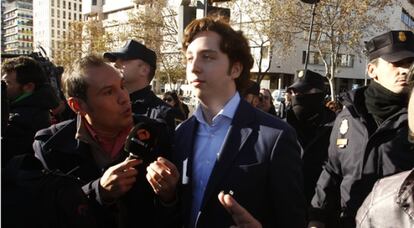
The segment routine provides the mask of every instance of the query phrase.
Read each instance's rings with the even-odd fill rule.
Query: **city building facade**
[[[5,0],[1,2],[2,13],[2,24],[1,43],[2,41],[1,49],[2,54],[30,54],[33,50],[33,25],[32,4],[32,0]]]
[[[74,21],[82,21],[82,0],[33,0],[33,8],[34,24],[33,26],[34,40],[33,44],[35,49],[41,47],[44,49],[48,57],[52,59],[61,51],[61,43],[65,38],[70,27],[70,23]]]

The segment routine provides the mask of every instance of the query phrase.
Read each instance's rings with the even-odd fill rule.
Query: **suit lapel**
[[[219,153],[218,152],[216,163],[213,169],[207,185],[206,190],[204,194],[203,201],[201,206],[201,210],[203,209],[206,203],[212,197],[218,198],[212,195],[215,191],[217,186],[221,181],[228,169],[231,168],[235,158],[247,140],[251,133],[252,129],[249,125],[249,123],[253,122],[255,118],[254,114],[254,109],[247,103],[242,99],[236,111],[235,115],[231,124]],[[222,190],[229,190],[227,189],[219,189]]]
[[[191,172],[192,162],[194,152],[194,145],[195,141],[194,137],[196,136],[196,131],[198,127],[198,123],[195,117],[192,117],[189,121],[188,125],[182,136],[181,137],[180,135],[183,146],[179,148],[184,148],[184,151],[180,151],[183,155],[183,157],[179,161],[183,161],[187,160],[187,169],[183,165],[183,169],[186,169],[187,173],[183,173],[183,177],[185,174],[188,178],[189,177],[191,176]]]
[[[181,142],[177,146],[181,150],[174,154],[181,156],[175,160],[180,164],[175,163],[181,167],[180,173],[181,173],[180,181],[183,186],[187,186],[184,190],[183,194],[187,196],[191,196],[191,183],[188,181],[191,180],[192,172],[192,163],[194,151],[194,147],[196,131],[198,127],[198,123],[195,117],[193,115],[191,118],[184,122],[185,126],[181,130],[183,134],[176,134],[176,138],[180,135],[175,141]],[[183,204],[184,212],[188,217],[190,214],[191,205],[191,201],[192,197],[183,197]]]

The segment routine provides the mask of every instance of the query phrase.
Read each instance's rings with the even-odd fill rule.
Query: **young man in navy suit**
[[[228,193],[250,213],[257,226],[270,227],[305,227],[305,207],[301,166],[300,150],[294,130],[285,123],[253,107],[241,98],[239,92],[243,90],[248,80],[253,61],[247,39],[239,32],[236,32],[226,23],[210,18],[194,20],[186,29],[183,47],[187,63],[186,71],[187,79],[191,84],[200,103],[192,117],[180,125],[176,130],[174,158],[172,163],[161,157],[147,168],[147,178],[155,191],[165,204],[180,205],[180,216],[184,227],[228,227],[235,224],[240,225],[237,219],[232,219],[233,211],[229,203],[234,203],[229,196],[223,197],[223,193]]]

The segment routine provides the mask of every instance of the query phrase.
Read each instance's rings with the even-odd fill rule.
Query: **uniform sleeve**
[[[315,189],[315,194],[311,202],[311,206],[309,210],[309,221],[318,221],[324,223],[328,222],[327,221],[333,214],[329,213],[337,213],[340,208],[340,187],[342,179],[341,170],[341,164],[339,158],[339,153],[337,149],[336,141],[340,123],[341,123],[340,118],[337,118],[330,137],[330,143],[328,151],[328,159],[326,164],[323,168],[322,172],[317,182]]]
[[[276,227],[305,227],[306,210],[304,193],[302,167],[302,163],[300,155],[301,149],[296,139],[296,135],[292,129],[286,128],[281,134],[277,140],[271,156],[272,165],[271,166],[271,187],[272,197],[274,201],[274,206],[276,211],[275,218]]]

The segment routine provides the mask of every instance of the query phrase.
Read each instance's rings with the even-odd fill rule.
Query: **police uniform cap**
[[[414,57],[414,36],[413,32],[409,31],[399,30],[391,31],[380,35],[373,38],[366,43],[366,48],[368,56],[370,61],[377,58],[381,58],[391,63],[397,62],[405,59]]]
[[[104,53],[103,57],[111,62],[115,62],[118,59],[126,60],[139,59],[143,60],[155,69],[156,69],[156,53],[152,50],[148,48],[144,45],[137,41],[133,40],[130,40],[124,45],[125,46],[114,52],[108,52]]]
[[[289,87],[288,86],[288,91],[293,89],[299,92],[303,93],[310,90],[314,88],[319,89],[324,92],[326,91],[326,85],[325,87],[326,78],[319,74],[310,70],[301,70],[303,71],[299,71],[297,79],[298,80],[294,83]]]

